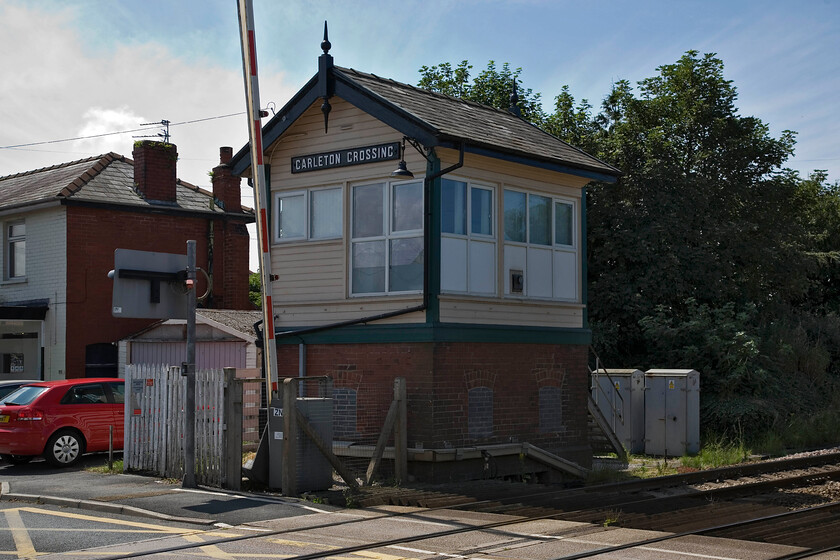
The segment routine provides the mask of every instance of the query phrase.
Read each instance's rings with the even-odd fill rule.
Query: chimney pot
[[[232,158],[232,147],[220,147],[220,164],[228,164]]]

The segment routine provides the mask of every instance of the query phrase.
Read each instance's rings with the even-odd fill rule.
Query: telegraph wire
[[[79,137],[36,142],[4,146],[0,146],[0,149],[12,149],[52,144],[81,140],[97,138],[108,136],[132,133],[137,132],[148,131],[151,127],[140,128],[128,130],[104,133]],[[211,117],[197,119],[175,123],[170,123],[170,126],[176,126],[190,124],[242,115],[246,113],[241,112]],[[154,123],[156,126],[160,123]]]

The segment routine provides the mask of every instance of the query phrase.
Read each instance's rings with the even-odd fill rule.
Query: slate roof
[[[176,185],[176,203],[149,201],[143,198],[134,186],[133,160],[112,152],[111,153],[7,176],[0,177],[0,209],[10,209],[48,202],[67,201],[126,205],[139,207],[156,208],[164,207],[177,210],[212,212],[222,214],[223,210],[215,204],[212,192],[178,179]]]
[[[485,105],[448,96],[352,69],[336,67],[336,70],[388,102],[404,110],[434,129],[440,138],[447,138],[493,149],[501,149],[512,153],[558,161],[571,166],[601,172],[612,176],[620,173],[617,169],[549,134],[528,122],[508,112]]]
[[[330,91],[402,133],[428,147],[440,146],[457,149],[462,145],[465,151],[600,180],[613,182],[621,174],[618,169],[566,143],[511,113],[488,106],[443,95],[389,79],[347,68],[330,66],[327,74],[330,84],[324,85],[323,71],[312,78],[263,128],[263,144],[267,151],[298,118],[315,103],[319,103],[324,91]],[[246,144],[231,160],[234,174],[244,175],[250,166],[250,146]]]

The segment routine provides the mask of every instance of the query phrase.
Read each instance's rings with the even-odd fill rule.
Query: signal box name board
[[[326,169],[349,166],[399,159],[400,155],[400,146],[398,142],[384,144],[344,149],[321,153],[294,157],[291,158],[291,170],[292,174]]]

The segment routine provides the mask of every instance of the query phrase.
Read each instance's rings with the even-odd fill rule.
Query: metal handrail
[[[596,351],[590,345],[589,349],[595,357],[595,370],[590,369],[590,378],[593,388],[597,387],[596,397],[598,393],[603,394],[605,400],[609,402],[609,396],[600,385],[594,382],[593,375],[603,373],[607,378],[612,386],[615,387],[616,383],[610,375],[606,367],[598,367],[602,362]],[[620,411],[614,402],[610,402],[610,406],[613,412],[612,417],[619,420],[623,427],[625,421],[623,412],[624,410],[624,399],[620,392],[616,390],[612,394],[618,397],[620,404]],[[594,401],[598,402],[597,397]],[[615,425],[612,429],[615,430]]]

